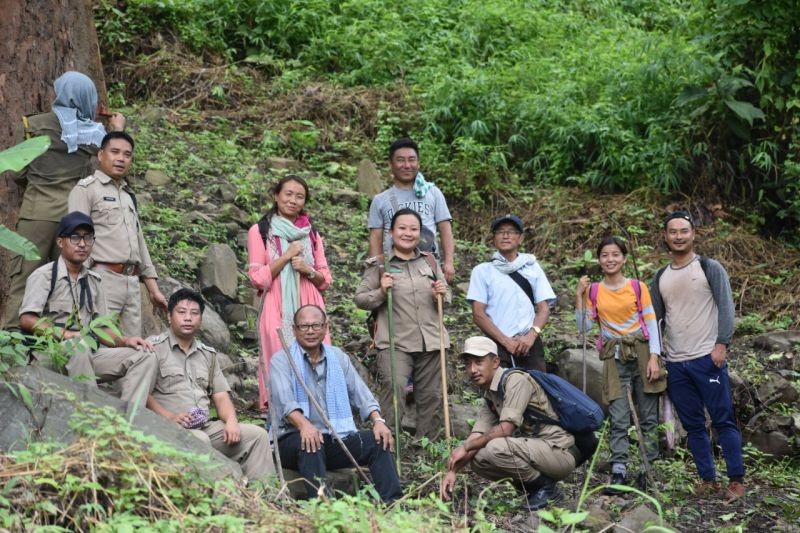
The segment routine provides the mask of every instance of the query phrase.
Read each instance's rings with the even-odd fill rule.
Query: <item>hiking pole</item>
[[[629,406],[633,419],[638,438],[640,455],[645,471],[646,481],[652,486],[654,486],[654,482],[650,465],[647,456],[647,452],[644,440],[644,435],[642,431],[638,415],[634,405],[632,394],[632,388],[629,383],[626,387],[627,398]]]
[[[581,295],[579,309],[579,311],[581,326],[582,364],[582,391],[585,395],[587,388],[587,361],[586,338],[586,333],[585,314],[584,307],[585,307],[583,295]]]
[[[282,468],[282,463],[278,446],[277,431],[278,421],[276,412],[275,414],[274,403],[271,397],[271,390],[268,385],[266,367],[264,360],[264,354],[260,328],[260,324],[266,293],[264,290],[260,299],[256,324],[257,340],[259,351],[259,359],[258,370],[266,388],[270,391],[270,394],[268,399],[269,405],[268,409],[270,418],[270,434],[273,445],[273,450],[276,464],[276,468],[281,486],[285,485],[285,480]]]
[[[365,482],[369,485],[371,483],[369,479],[361,469],[357,462],[343,441],[323,409],[310,389],[303,379],[301,374],[293,358],[280,327],[277,331],[283,350],[294,374],[297,380],[303,389],[310,402],[333,437],[340,445],[344,452]]]
[[[447,380],[446,359],[444,340],[445,330],[443,320],[443,298],[441,294],[437,294],[437,303],[439,324],[440,358],[440,365],[442,392],[442,397],[444,413],[445,437],[448,443],[451,437]]]
[[[387,313],[390,361],[391,369],[391,379],[393,410],[396,439],[396,454],[395,459],[398,476],[400,476],[401,469],[400,460],[400,429],[401,423],[399,413],[397,386],[396,356],[393,323],[393,307],[392,288],[387,288]],[[389,272],[389,261],[388,254],[384,253],[384,267],[386,272]]]

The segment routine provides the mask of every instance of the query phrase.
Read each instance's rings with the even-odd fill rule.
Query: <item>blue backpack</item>
[[[533,419],[541,423],[557,425],[574,435],[599,430],[604,420],[604,414],[600,406],[587,395],[567,381],[556,375],[530,369],[517,369],[507,369],[501,378],[498,390],[500,397],[504,399],[504,390],[505,382],[512,372],[526,372],[542,387],[559,419],[553,419],[540,412],[527,408],[526,416],[531,413]]]

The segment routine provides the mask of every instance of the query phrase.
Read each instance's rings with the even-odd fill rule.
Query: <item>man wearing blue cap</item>
[[[151,344],[139,337],[124,337],[105,329],[98,341],[106,346],[93,351],[85,339],[93,333],[88,328],[95,318],[108,314],[100,276],[84,267],[84,263],[91,253],[94,242],[94,226],[90,216],[79,212],[70,212],[62,218],[58,227],[56,243],[62,253],[58,259],[35,270],[27,280],[26,289],[19,313],[20,328],[27,332],[38,334],[51,330],[62,341],[69,358],[66,369],[70,377],[84,376],[101,381],[113,381],[120,378],[122,400],[129,401],[138,396],[144,401],[153,387],[157,365]],[[41,361],[41,354],[34,354]]]
[[[519,252],[524,238],[524,224],[517,215],[508,214],[497,218],[491,224],[494,245],[497,250],[490,261],[478,265],[472,269],[467,297],[472,306],[473,321],[485,334],[496,342],[502,366],[507,367],[512,366],[545,371],[544,350],[541,334],[549,316],[549,307],[555,303],[556,297],[544,272],[533,254]]]

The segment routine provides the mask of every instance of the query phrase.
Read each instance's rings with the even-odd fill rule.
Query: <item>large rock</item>
[[[796,388],[789,381],[777,374],[767,372],[765,381],[757,388],[757,397],[764,405],[768,405],[778,402],[790,404],[796,402],[798,398],[798,393]]]
[[[206,254],[200,269],[200,281],[204,289],[212,287],[216,287],[222,294],[231,299],[235,300],[237,296],[238,282],[238,268],[235,252],[226,244],[213,244],[207,248]]]
[[[614,527],[613,532],[618,533],[624,532],[627,533],[632,531],[637,532],[647,530],[649,526],[662,526],[659,516],[647,506],[643,504],[638,506],[624,516],[620,522],[618,527]]]
[[[160,170],[154,169],[150,169],[146,171],[144,179],[149,184],[153,186],[161,186],[166,185],[170,183],[171,179],[166,173]]]
[[[334,189],[331,195],[332,200],[337,204],[349,205],[353,207],[359,207],[362,197],[359,192],[344,188]]]
[[[763,410],[750,419],[743,431],[743,438],[761,451],[770,455],[770,459],[775,460],[796,454],[792,446],[797,446],[797,439],[795,438],[794,417],[773,414]]]
[[[580,389],[582,388],[583,377],[583,351],[580,349],[568,349],[560,353],[557,358],[558,369],[558,375],[565,379]],[[593,348],[586,348],[586,373],[587,393],[593,400],[606,409],[607,407],[602,401],[603,364],[600,360],[597,351]]]
[[[450,398],[450,410],[451,426],[453,434],[456,438],[464,439],[470,434],[479,413],[480,407],[469,404],[457,404],[453,403],[453,395]]]
[[[66,447],[79,437],[68,425],[74,414],[90,409],[110,406],[126,416],[128,411],[133,411],[132,406],[96,388],[38,366],[12,368],[6,377],[6,382],[0,384],[0,423],[3,430],[0,434],[0,450],[7,451],[25,449],[30,439],[47,439],[63,443]],[[221,479],[233,476],[236,480],[243,476],[238,464],[230,460],[187,431],[139,405],[132,420],[133,428],[156,437],[180,450],[197,455],[211,455],[210,463],[196,462],[199,473],[209,479]],[[32,405],[26,406],[19,396],[12,393],[11,389],[19,383],[24,384],[32,395]]]
[[[374,163],[366,159],[362,159],[358,166],[357,177],[357,190],[362,193],[368,196],[370,200],[376,195],[385,189],[387,185]]]
[[[787,331],[770,332],[759,336],[754,339],[754,345],[759,348],[774,352],[785,352],[797,350],[800,345],[800,331],[796,330],[791,330]]]

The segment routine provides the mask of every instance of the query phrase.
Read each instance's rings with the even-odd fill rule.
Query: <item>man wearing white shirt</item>
[[[467,299],[472,305],[473,321],[486,335],[496,341],[502,365],[536,369],[542,371],[546,370],[541,332],[549,318],[549,307],[555,303],[556,297],[545,274],[534,255],[518,252],[523,241],[524,225],[520,218],[511,213],[495,219],[491,225],[494,246],[497,250],[490,261],[478,265],[472,269]]]

